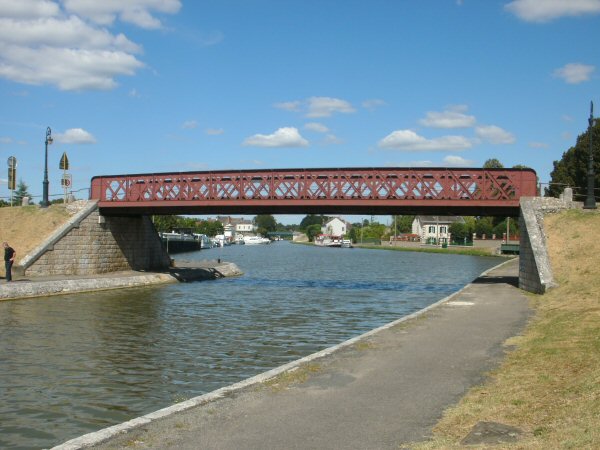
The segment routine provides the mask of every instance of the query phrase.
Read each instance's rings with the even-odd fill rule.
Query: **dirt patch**
[[[0,243],[6,241],[14,248],[17,253],[16,263],[50,236],[55,230],[66,222],[70,216],[64,205],[57,204],[46,208],[40,208],[39,206],[11,207],[6,207],[0,208]]]

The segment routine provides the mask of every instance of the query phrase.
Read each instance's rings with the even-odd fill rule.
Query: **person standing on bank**
[[[12,282],[12,267],[16,254],[15,250],[6,242],[3,242],[4,251],[5,251],[4,255],[6,274],[6,282]]]

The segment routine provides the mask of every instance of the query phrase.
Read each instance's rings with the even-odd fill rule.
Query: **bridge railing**
[[[99,200],[101,207],[133,207],[151,204],[155,207],[175,203],[188,205],[241,203],[246,202],[270,204],[288,204],[296,202],[349,202],[398,201],[447,203],[458,202],[475,202],[479,204],[512,206],[517,205],[521,196],[536,196],[537,184],[535,171],[528,169],[458,169],[436,168],[340,168],[336,169],[294,169],[193,172],[99,176],[92,179],[91,198]]]

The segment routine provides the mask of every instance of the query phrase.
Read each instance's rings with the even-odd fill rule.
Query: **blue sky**
[[[543,183],[548,181],[552,165],[586,128],[590,99],[600,104],[599,50],[600,0],[156,0],[0,0],[0,153],[7,158],[12,155],[18,159],[17,177],[24,180],[33,196],[41,196],[45,131],[50,125],[55,143],[49,147],[50,195],[61,195],[59,160],[64,151],[69,155],[74,189],[82,199],[93,175],[152,172],[230,169],[367,166],[481,166],[487,158],[497,158],[507,167],[522,163],[535,169]],[[5,173],[0,172],[0,197],[9,196]]]

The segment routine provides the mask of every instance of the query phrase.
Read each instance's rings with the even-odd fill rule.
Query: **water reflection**
[[[235,246],[183,255],[187,259],[219,258],[236,262],[245,273],[243,277],[206,282],[104,292],[0,303],[0,448],[14,449],[47,447],[83,433],[114,424],[243,379],[339,342],[422,308],[458,289],[498,261],[493,259],[448,255],[435,255],[354,249],[326,249],[280,243],[269,246]]]

